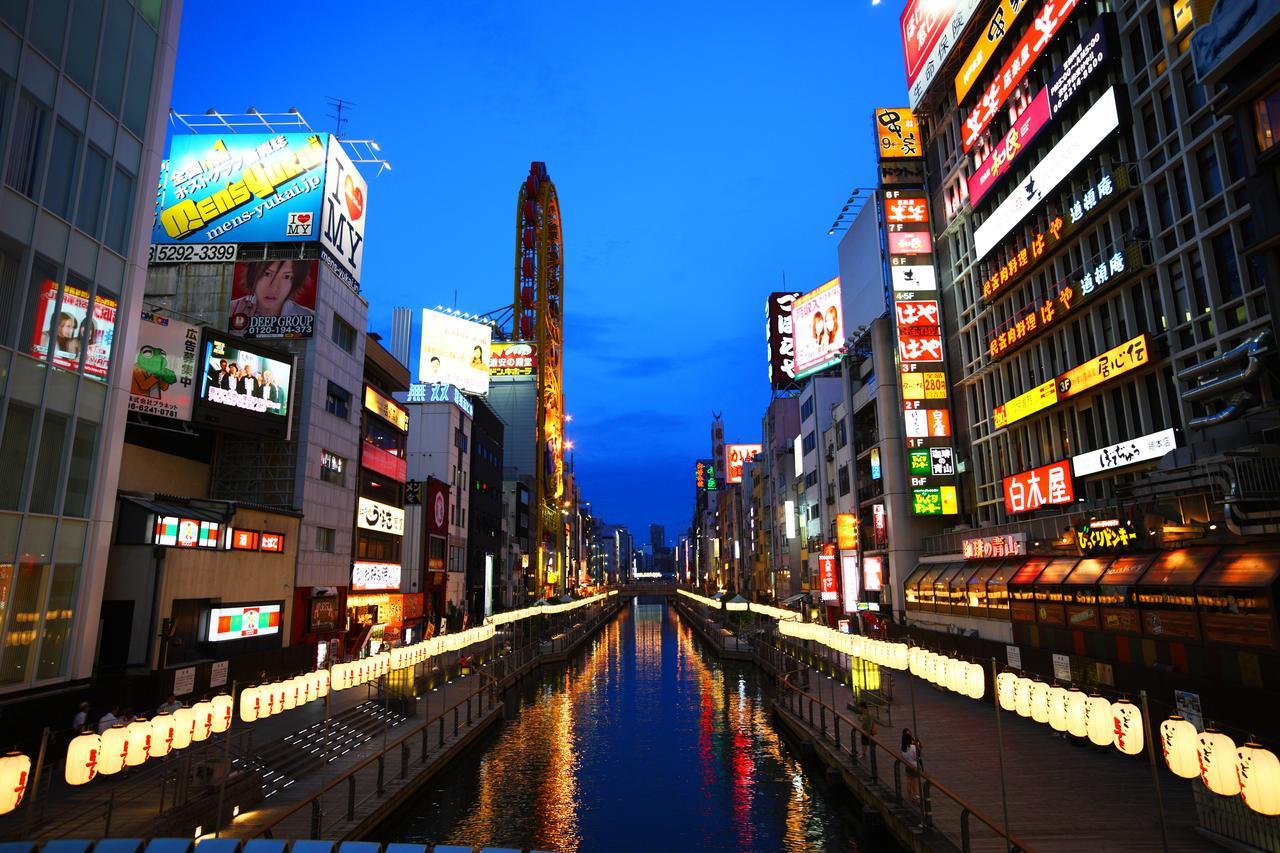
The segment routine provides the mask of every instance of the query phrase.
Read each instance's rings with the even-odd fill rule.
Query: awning
[[[1138,584],[1140,586],[1190,586],[1195,583],[1219,549],[1212,546],[1196,546],[1162,553],[1144,574]]]
[[[785,607],[789,607],[802,602],[807,602],[809,597],[807,593],[799,593],[783,599],[780,603]]]
[[[1136,555],[1118,557],[1107,569],[1098,582],[1104,586],[1131,586],[1136,584],[1138,580],[1150,565],[1154,562],[1156,555]]]
[[[913,588],[924,576],[928,572],[932,566],[931,564],[922,564],[917,566],[915,570],[908,576],[904,582],[904,588]]]
[[[158,516],[169,516],[221,523],[226,523],[233,514],[234,510],[233,506],[228,504],[224,510],[178,503],[153,500],[131,495],[119,494],[121,502],[132,504]]]
[[[1029,585],[1036,581],[1040,574],[1050,562],[1050,558],[1043,557],[1028,559],[1008,581],[1009,585]]]
[[[1113,561],[1111,557],[1089,558],[1081,560],[1063,582],[1066,586],[1091,586],[1098,582]]]
[[[1201,576],[1195,585],[1203,587],[1265,588],[1272,585],[1280,574],[1280,547],[1234,547],[1225,549]]]
[[[1036,585],[1057,585],[1063,582],[1071,573],[1079,561],[1078,557],[1064,557],[1051,560],[1036,579]]]

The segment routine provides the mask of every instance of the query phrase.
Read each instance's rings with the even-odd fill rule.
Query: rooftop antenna
[[[340,139],[344,138],[344,124],[348,120],[343,114],[346,109],[355,107],[356,103],[327,95],[326,100],[333,111],[328,114],[335,122],[335,126],[334,135]]]

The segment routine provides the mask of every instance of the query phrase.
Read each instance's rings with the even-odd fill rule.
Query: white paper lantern
[[[294,709],[299,703],[299,685],[296,677],[282,681],[281,702],[281,709],[285,711]]]
[[[231,724],[234,712],[234,701],[231,696],[225,693],[220,693],[212,698],[213,714],[212,733],[222,733],[227,731]]]
[[[1017,676],[1011,672],[1001,672],[996,677],[996,689],[997,699],[1001,708],[1006,711],[1014,711],[1016,702],[1015,697],[1017,681]]]
[[[29,782],[31,759],[24,754],[14,751],[0,757],[0,815],[13,811],[21,804]]]
[[[1181,717],[1175,715],[1164,721],[1159,728],[1161,749],[1167,765],[1172,773],[1182,778],[1190,779],[1199,776],[1198,753],[1198,733],[1193,725]]]
[[[1206,731],[1198,735],[1198,756],[1201,781],[1211,792],[1223,796],[1236,796],[1242,791],[1237,765],[1238,756],[1234,741],[1228,736],[1218,731]]]
[[[128,752],[125,761],[126,766],[134,767],[144,764],[150,756],[152,725],[144,719],[138,718],[126,725],[126,730],[129,740]]]
[[[273,683],[274,701],[274,714],[282,713],[285,709],[286,696],[290,690],[290,685],[286,682],[282,680]]]
[[[130,744],[129,735],[126,726],[122,723],[117,723],[101,734],[101,750],[97,770],[100,775],[112,775],[119,772],[125,767]]]
[[[908,665],[908,655],[909,649],[905,644],[899,643],[893,644],[891,667],[897,670],[905,670]]]
[[[308,704],[314,698],[314,691],[315,681],[313,673],[307,673],[297,677],[298,693],[298,699],[297,704],[300,706]]]
[[[1132,703],[1122,699],[1112,704],[1113,730],[1113,744],[1118,750],[1127,755],[1139,755],[1143,750],[1145,745],[1143,719],[1140,709]]]
[[[322,669],[317,671],[317,698],[323,698],[329,695],[331,687],[331,672],[327,669]]]
[[[1031,703],[1032,690],[1034,683],[1031,679],[1024,676],[1019,676],[1016,681],[1015,690],[1015,712],[1020,716],[1030,718],[1032,701]]]
[[[1068,689],[1055,685],[1048,690],[1048,723],[1056,731],[1064,733],[1067,729],[1067,705]]]
[[[1085,721],[1087,736],[1094,745],[1101,746],[1111,746],[1114,738],[1114,731],[1111,710],[1111,704],[1105,697],[1094,695],[1087,698],[1085,702]]]
[[[985,693],[985,671],[982,665],[975,663],[968,663],[966,669],[965,695],[972,699],[981,700]]]
[[[174,736],[172,747],[176,750],[187,748],[192,742],[196,725],[196,716],[192,708],[188,707],[178,708],[173,712]],[[106,748],[106,744],[104,739],[104,751]]]
[[[172,749],[174,734],[173,716],[167,712],[159,712],[150,722],[151,729],[150,758],[162,758],[168,755]]]
[[[243,689],[240,694],[239,711],[242,722],[252,723],[258,720],[261,714],[262,690],[257,686],[250,686]]]
[[[1238,776],[1241,784],[1241,798],[1250,809],[1263,815],[1272,816],[1280,815],[1280,762],[1275,754],[1256,743],[1249,742],[1237,751]]]
[[[1043,682],[1035,681],[1031,690],[1031,717],[1033,721],[1043,724],[1049,722],[1049,685]]]
[[[208,739],[213,729],[214,708],[211,701],[206,700],[195,703],[191,708],[195,718],[195,724],[192,731],[192,742],[202,742]]]
[[[85,784],[95,778],[98,772],[99,759],[101,752],[101,737],[95,733],[82,733],[73,739],[68,746],[65,762],[64,776],[67,783],[73,786]]]
[[[1086,715],[1086,707],[1087,697],[1083,692],[1075,688],[1071,688],[1068,692],[1066,701],[1067,723],[1067,730],[1073,737],[1080,738],[1086,737],[1088,733]]]

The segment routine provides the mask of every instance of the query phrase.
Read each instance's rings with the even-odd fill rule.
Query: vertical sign
[[[803,294],[799,292],[771,292],[767,299],[767,324],[766,337],[768,349],[770,385],[774,391],[789,391],[799,388],[795,378],[795,366],[792,318],[792,307],[795,300]]]

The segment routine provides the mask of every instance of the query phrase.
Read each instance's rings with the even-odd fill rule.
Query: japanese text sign
[[[1069,459],[1060,461],[1005,478],[1003,482],[1005,507],[1007,513],[1015,514],[1033,511],[1045,506],[1073,504],[1075,499]]]
[[[880,160],[893,159],[922,158],[921,142],[918,124],[913,111],[907,108],[877,108],[875,112],[875,123],[877,135],[877,149]]]

